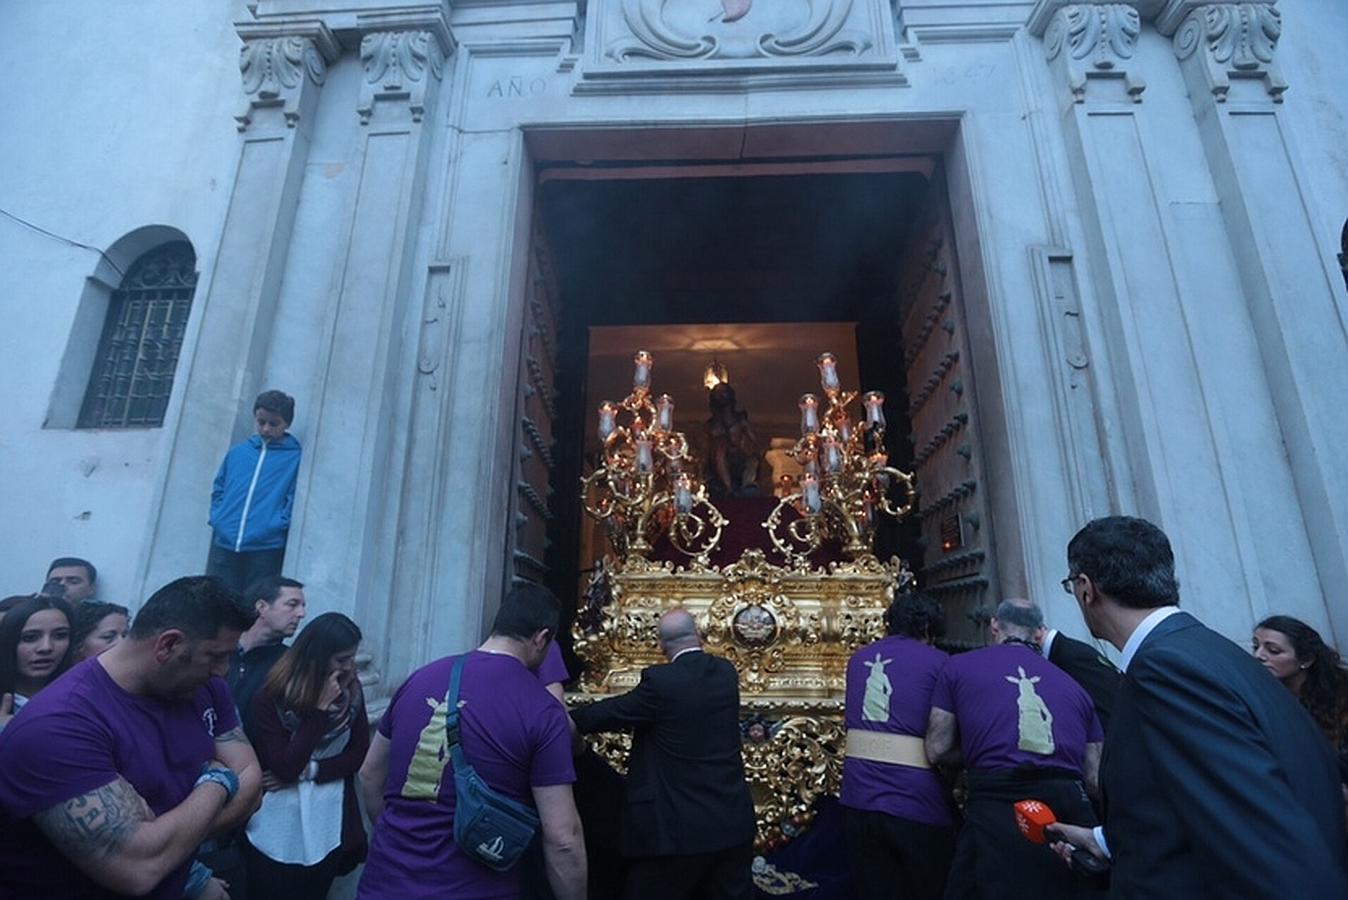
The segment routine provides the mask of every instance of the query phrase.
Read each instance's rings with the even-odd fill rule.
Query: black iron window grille
[[[195,255],[189,242],[179,241],[160,245],[139,257],[131,266],[118,289],[113,291],[78,424],[80,428],[121,428],[158,427],[163,423],[196,284]]]

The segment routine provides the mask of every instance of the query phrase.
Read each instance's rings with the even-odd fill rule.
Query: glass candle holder
[[[674,504],[676,511],[679,515],[686,515],[690,513],[693,505],[692,486],[691,477],[684,472],[675,479],[674,488]]]
[[[641,437],[635,441],[636,454],[635,459],[636,468],[639,473],[648,473],[652,471],[653,467],[653,461],[652,442],[649,438]]]
[[[837,359],[831,352],[825,352],[817,358],[816,362],[820,371],[821,385],[826,395],[831,397],[840,390],[840,383],[837,371]]]
[[[801,434],[805,435],[818,433],[819,427],[818,400],[813,393],[807,393],[801,396],[798,406],[801,412]]]
[[[658,430],[666,432],[673,431],[674,402],[671,396],[666,393],[660,395],[656,401],[656,425]]]
[[[881,391],[868,391],[862,399],[865,407],[868,426],[884,428],[886,424],[883,409],[885,397]]]
[[[801,476],[801,489],[803,501],[807,514],[812,515],[819,515],[822,511],[822,500],[819,481],[815,475],[808,472]]]
[[[837,439],[831,436],[825,436],[823,454],[825,470],[832,474],[837,474],[843,469],[843,455],[841,446]]]
[[[644,393],[649,389],[653,359],[652,355],[648,351],[638,350],[634,357],[634,363],[633,388],[636,393]]]
[[[606,442],[616,429],[617,406],[611,401],[605,401],[600,404],[598,409],[599,413],[598,434],[601,443]]]

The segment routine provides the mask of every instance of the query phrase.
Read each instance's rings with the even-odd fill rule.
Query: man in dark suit
[[[1105,825],[1092,830],[1070,825],[1052,826],[1064,838],[1112,860],[1111,896],[1118,898],[1192,897],[1250,900],[1284,898],[1292,884],[1299,898],[1348,897],[1348,848],[1334,757],[1314,723],[1292,696],[1246,652],[1177,608],[1178,590],[1170,544],[1161,529],[1141,518],[1113,517],[1091,521],[1068,546],[1069,576],[1062,581],[1078,602],[1091,633],[1120,649],[1124,673],[1100,767]]]
[[[1121,678],[1120,672],[1096,647],[1041,625],[1036,636],[1036,642],[1040,647],[1042,655],[1069,675],[1088,693],[1092,700],[1104,731],[1108,734],[1113,703]],[[1009,602],[1039,608],[1029,601],[1016,599]]]
[[[741,754],[738,674],[730,662],[703,652],[693,618],[685,611],[677,608],[665,614],[659,622],[659,643],[669,663],[646,668],[633,691],[574,711],[573,720],[582,734],[631,728],[634,732],[622,819],[622,852],[630,860],[624,894],[628,898],[732,898],[746,900],[752,896],[750,865],[755,819]]]

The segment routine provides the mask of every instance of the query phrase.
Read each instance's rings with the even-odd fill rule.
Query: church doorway
[[[880,531],[877,555],[899,554],[947,609],[950,638],[977,641],[996,590],[996,565],[970,342],[944,174],[939,155],[858,155],[760,159],[560,159],[536,163],[517,398],[516,471],[507,561],[508,577],[543,581],[572,606],[606,541],[585,519],[577,485],[596,449],[597,404],[620,399],[630,387],[633,352],[643,348],[655,354],[654,390],[674,395],[676,428],[688,434],[700,457],[708,410],[707,370],[725,371],[765,453],[758,489],[770,497],[782,449],[799,436],[798,397],[819,388],[815,358],[825,350],[837,354],[845,387],[885,392],[890,460],[918,478],[919,506],[903,523]]]

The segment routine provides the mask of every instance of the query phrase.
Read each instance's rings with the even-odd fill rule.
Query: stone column
[[[1315,205],[1280,101],[1287,86],[1276,63],[1282,20],[1275,0],[1169,0],[1156,19],[1157,30],[1173,39],[1235,257],[1241,285],[1255,329],[1325,601],[1324,607],[1339,645],[1348,642],[1348,609],[1339,601],[1348,578],[1348,473],[1341,460],[1348,443],[1348,418],[1342,413],[1342,386],[1325,373],[1340,370],[1348,354],[1348,294],[1334,263],[1333,236],[1317,232]]]
[[[1086,331],[1079,338],[1081,358],[1107,358],[1117,394],[1134,490],[1114,512],[1142,515],[1163,525],[1179,542],[1184,535],[1202,535],[1203,552],[1179,556],[1181,582],[1194,587],[1187,596],[1198,610],[1217,610],[1239,596],[1255,610],[1262,605],[1265,587],[1239,483],[1245,478],[1220,405],[1221,347],[1204,333],[1201,322],[1232,304],[1234,282],[1213,204],[1176,203],[1162,172],[1201,169],[1202,162],[1191,133],[1167,134],[1167,130],[1193,127],[1166,112],[1148,112],[1149,83],[1173,90],[1178,81],[1173,70],[1155,67],[1155,60],[1167,61],[1139,11],[1159,5],[1139,0],[1127,2],[1040,0],[1029,22],[1030,33],[1043,36],[1044,56],[1060,84],[1061,121],[1086,236],[1084,264],[1094,284],[1095,309],[1082,309]],[[1208,277],[1193,264],[1207,259]],[[1143,77],[1143,59],[1155,68]],[[1179,223],[1181,213],[1201,221]]]
[[[199,288],[192,315],[201,317],[200,336],[178,390],[186,393],[165,454],[168,461],[157,492],[146,563],[139,580],[139,596],[182,574],[203,571],[209,543],[207,522],[212,478],[225,448],[251,430],[251,398],[259,391],[306,157],[313,115],[328,64],[336,60],[340,49],[331,31],[319,21],[269,24],[241,23],[236,28],[243,41],[240,60],[243,96],[237,122],[243,139],[219,246],[199,249],[200,255],[215,257],[209,283]]]
[[[403,475],[410,410],[407,386],[417,365],[415,321],[442,296],[444,264],[417,271],[414,262],[422,218],[423,192],[436,99],[453,42],[442,8],[424,8],[356,19],[360,32],[361,84],[352,119],[360,134],[360,175],[352,205],[337,292],[324,327],[325,367],[316,386],[305,453],[310,461],[298,487],[296,512],[290,535],[289,562],[329,609],[344,611],[362,624],[369,648],[380,648],[395,612],[395,576],[402,502],[427,485],[405,485]],[[439,367],[439,356],[428,347],[422,367]],[[415,618],[399,605],[397,619],[404,626]]]

